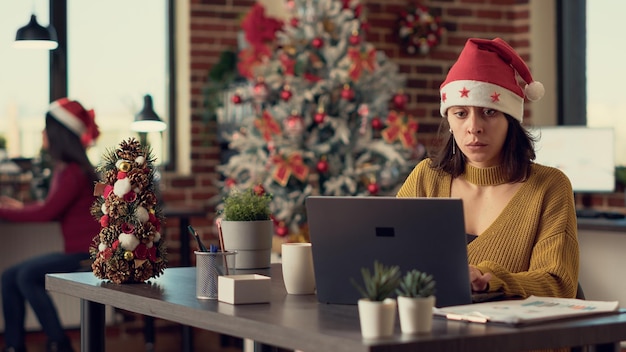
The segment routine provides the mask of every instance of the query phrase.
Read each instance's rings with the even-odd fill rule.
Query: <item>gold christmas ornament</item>
[[[131,251],[126,251],[124,254],[124,259],[128,261],[130,261],[134,259],[134,255],[133,254]]]
[[[124,161],[120,163],[119,168],[120,171],[127,172],[131,170],[131,166],[130,162],[126,161]]]

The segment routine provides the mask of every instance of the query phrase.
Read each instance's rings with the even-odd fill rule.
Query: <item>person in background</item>
[[[544,93],[544,86],[533,79],[527,66],[513,48],[500,38],[491,40],[472,38],[467,41],[457,61],[451,68],[440,88],[440,112],[443,117],[439,131],[442,143],[437,151],[416,165],[397,193],[397,197],[450,197],[462,199],[466,231],[468,235],[468,257],[472,292],[500,292],[506,297],[524,298],[531,295],[572,298],[576,296],[579,265],[579,252],[574,197],[570,181],[560,170],[535,163],[534,138],[522,125],[525,98],[532,101],[540,99]],[[524,89],[518,84],[518,76],[526,83]]]
[[[71,272],[80,269],[82,261],[89,259],[89,246],[92,240],[100,231],[100,226],[89,211],[95,199],[93,194],[94,184],[98,179],[97,175],[86,154],[86,149],[99,135],[93,110],[88,111],[78,102],[65,98],[52,102],[47,113],[43,135],[43,148],[47,150],[53,162],[52,178],[48,194],[43,202],[28,204],[6,197],[0,198],[0,220],[20,222],[35,222],[56,221],[60,222],[64,243],[64,253],[51,253],[28,259],[2,272],[2,300],[5,328],[5,351],[25,351],[25,317],[26,301],[32,307],[47,338],[47,351],[73,351],[71,344],[65,333],[52,300],[45,288],[45,274],[50,273]]]

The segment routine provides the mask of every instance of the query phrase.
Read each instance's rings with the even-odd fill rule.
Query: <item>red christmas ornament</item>
[[[277,236],[282,237],[283,237],[287,236],[289,232],[288,229],[283,221],[281,221],[275,228],[275,232]]]
[[[322,38],[317,37],[312,40],[312,44],[314,48],[319,49],[324,46],[324,42]]]
[[[316,165],[316,169],[321,173],[326,173],[328,170],[328,166],[329,168],[328,162],[325,160],[319,160]]]
[[[371,124],[372,128],[376,130],[380,130],[384,127],[382,122],[380,118],[378,117],[374,117],[371,122]]]
[[[344,85],[344,86],[341,92],[341,97],[342,99],[350,101],[354,99],[354,98],[355,93],[354,92],[349,85]]]
[[[231,187],[235,186],[237,183],[237,181],[235,179],[231,178],[227,178],[225,181],[225,185],[230,188]]]
[[[290,99],[293,95],[292,91],[288,88],[284,88],[280,93],[280,96],[282,100],[287,101],[291,100]]]
[[[360,36],[359,36],[358,32],[353,32],[351,36],[349,37],[349,41],[350,45],[355,46],[359,44],[360,44],[361,40]]]
[[[323,111],[318,111],[314,116],[314,122],[317,124],[321,124],[325,121],[326,115]]]
[[[240,95],[236,94],[231,97],[231,99],[232,103],[237,104],[241,104],[242,100],[242,97]]]
[[[256,102],[263,102],[267,98],[268,92],[267,86],[262,78],[259,78],[258,82],[253,86],[252,90],[252,94]]]
[[[295,113],[292,113],[284,122],[285,129],[290,135],[295,136],[300,135],[304,130],[304,122],[303,118]]]
[[[290,20],[290,25],[293,27],[298,27],[299,23],[299,22],[298,18],[295,18],[295,17]]]
[[[376,195],[379,191],[379,187],[377,183],[373,182],[367,186],[368,192],[372,195]]]
[[[407,94],[399,93],[393,97],[393,102],[396,108],[402,110],[404,109],[408,101],[408,97],[405,95]]]
[[[262,184],[258,184],[254,186],[253,190],[255,194],[259,196],[263,196],[265,194],[265,190]]]

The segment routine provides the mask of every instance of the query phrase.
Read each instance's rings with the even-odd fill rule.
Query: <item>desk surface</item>
[[[387,339],[365,340],[360,336],[357,306],[318,304],[315,295],[289,295],[285,292],[279,265],[274,264],[265,274],[272,276],[271,304],[231,305],[223,302],[198,300],[195,296],[195,267],[168,268],[162,276],[144,284],[128,284],[118,285],[99,280],[91,273],[48,274],[46,280],[46,289],[78,297],[88,301],[104,304],[216,332],[250,339],[270,345],[307,351],[414,351],[418,349],[444,351],[514,351],[585,344],[595,344],[626,340],[626,314],[617,314],[561,321],[520,328],[450,321],[435,318],[432,333],[421,335],[402,335],[397,323],[394,336]]]

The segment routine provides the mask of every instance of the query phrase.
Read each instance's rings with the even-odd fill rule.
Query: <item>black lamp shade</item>
[[[131,130],[138,132],[159,132],[165,130],[167,126],[166,123],[161,120],[154,110],[153,107],[152,97],[149,95],[144,95],[144,105],[142,110],[135,116],[135,120],[131,125]]]
[[[18,29],[15,41],[13,46],[20,48],[40,48],[52,50],[58,47],[57,37],[55,29],[51,26],[47,28],[42,26],[38,23],[34,14],[31,17],[30,22],[25,26]]]

